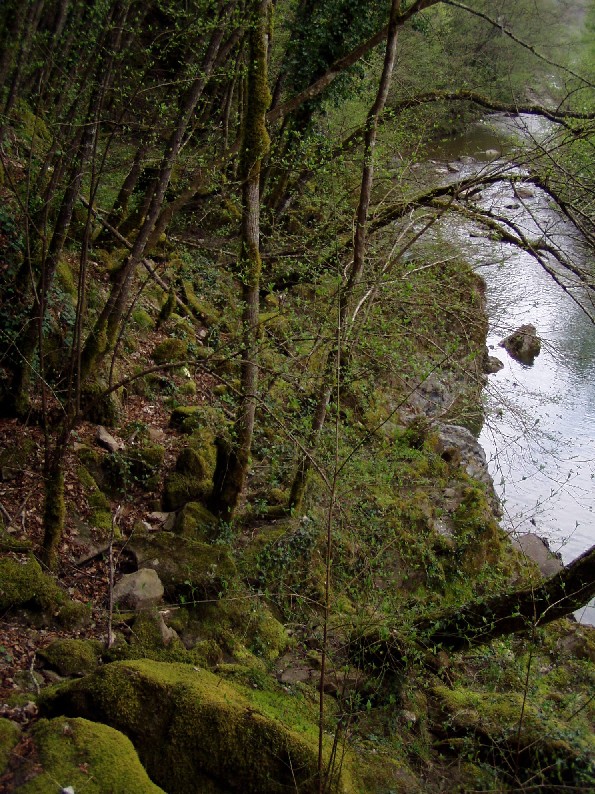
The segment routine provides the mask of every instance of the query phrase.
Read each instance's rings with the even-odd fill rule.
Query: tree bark
[[[454,611],[418,623],[417,628],[428,645],[456,651],[488,643],[496,638],[529,630],[533,627],[543,626],[584,606],[595,594],[595,546],[592,546],[569,565],[537,586],[495,596],[479,602],[465,605]]]
[[[269,148],[269,138],[266,126],[266,112],[270,103],[268,80],[268,33],[270,0],[252,0],[251,9],[254,20],[249,36],[249,60],[243,142],[240,161],[240,177],[242,181],[242,201],[241,246],[239,260],[239,275],[242,281],[243,313],[243,327],[241,381],[241,402],[238,415],[237,434],[229,450],[219,449],[226,458],[223,466],[219,460],[220,481],[216,482],[213,503],[218,514],[227,521],[232,517],[244,487],[250,458],[258,387],[258,339],[260,278],[262,266],[260,252],[260,177],[262,160]]]
[[[421,619],[414,623],[408,633],[423,652],[444,650],[448,652],[464,651],[485,644],[504,636],[529,632],[570,614],[588,603],[595,595],[595,546],[593,546],[555,575],[535,586],[500,594]],[[406,664],[406,642],[398,627],[388,631],[383,626],[367,629],[354,639],[356,646],[364,661],[400,673]]]

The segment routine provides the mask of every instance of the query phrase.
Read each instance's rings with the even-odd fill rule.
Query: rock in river
[[[532,365],[536,356],[540,353],[541,345],[541,339],[537,336],[535,326],[531,324],[525,324],[520,327],[510,335],[501,341],[498,345],[505,349],[511,357],[520,362],[528,365]]]

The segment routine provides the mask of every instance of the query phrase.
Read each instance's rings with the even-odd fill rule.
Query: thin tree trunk
[[[267,64],[268,40],[268,21],[270,10],[270,0],[253,0],[250,6],[254,19],[249,38],[249,64],[244,124],[244,134],[240,166],[240,177],[243,183],[242,200],[241,247],[239,261],[239,275],[242,280],[243,314],[243,357],[241,369],[241,389],[242,397],[237,424],[237,436],[228,454],[223,475],[214,494],[214,504],[217,511],[225,521],[233,516],[245,483],[250,457],[255,416],[258,382],[258,337],[260,276],[262,266],[260,252],[260,176],[262,160],[269,148],[269,138],[266,126],[266,114],[270,101]]]
[[[349,306],[362,276],[365,263],[366,237],[370,199],[374,174],[373,163],[379,119],[384,110],[396,59],[397,36],[401,11],[401,0],[393,0],[391,8],[383,68],[375,101],[368,113],[364,141],[364,160],[358,206],[356,214],[356,226],[353,247],[353,260],[348,279],[340,294],[339,309],[339,333],[346,339]],[[305,493],[308,475],[311,468],[311,458],[315,451],[325,421],[327,408],[332,389],[332,381],[335,370],[334,364],[336,349],[331,349],[327,356],[322,383],[317,398],[316,408],[308,440],[308,454],[302,456],[292,484],[288,505],[290,510],[300,510]]]
[[[82,379],[83,381],[111,349],[117,337],[119,325],[124,312],[130,282],[138,264],[143,257],[149,237],[158,218],[170,180],[172,171],[182,145],[184,136],[196,107],[212,72],[224,33],[224,26],[220,25],[214,32],[202,65],[201,72],[194,80],[184,99],[178,118],[178,122],[168,141],[147,213],[134,242],[133,248],[125,264],[118,273],[109,296],[86,342],[81,361]],[[220,17],[224,18],[234,4],[230,3],[222,9]]]

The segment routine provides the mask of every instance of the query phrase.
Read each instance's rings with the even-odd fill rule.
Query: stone
[[[548,577],[556,574],[564,567],[559,555],[554,554],[550,549],[546,539],[540,537],[534,533],[527,533],[513,539],[513,545],[525,555],[536,563],[544,577]]]
[[[447,169],[448,167],[448,172],[453,173],[459,173],[460,171],[460,167],[453,163],[449,163]]]
[[[500,156],[500,152],[496,149],[490,148],[485,151],[485,155],[487,158],[492,160],[497,158]]]
[[[100,723],[83,719],[60,716],[53,720],[42,719],[32,727],[31,737],[36,763],[27,774],[27,783],[17,788],[25,792],[61,792],[65,794],[95,794],[100,791],[115,794],[164,794],[163,790],[150,780],[129,738],[112,728]]]
[[[541,348],[541,339],[537,336],[535,326],[531,324],[524,324],[507,337],[499,342],[499,346],[504,348],[512,358],[526,365],[532,365],[536,356],[539,355]]]
[[[175,601],[182,595],[187,598],[195,594],[201,598],[217,596],[236,576],[236,567],[227,549],[220,545],[214,546],[196,541],[168,532],[157,532],[147,536],[134,538],[129,541],[128,549],[134,556],[140,570],[151,569],[163,583],[168,598]]]
[[[209,671],[188,665],[142,660],[110,663],[86,678],[72,682],[47,696],[43,706],[51,714],[67,713],[83,717],[90,717],[121,731],[131,738],[151,778],[170,793],[239,791],[253,794],[265,792],[299,791],[303,794],[317,793],[316,773],[318,754],[318,739],[315,720],[304,716],[298,722],[286,713],[284,698],[263,698]],[[337,775],[336,790],[348,794],[361,790],[353,781],[351,771],[356,760],[347,748]],[[332,736],[324,736],[323,763],[327,764],[333,748]]]
[[[105,427],[99,425],[96,435],[96,440],[99,445],[111,453],[115,453],[124,449],[125,445],[121,440],[118,440],[107,431]]]
[[[520,199],[534,198],[535,194],[534,191],[526,187],[516,187],[515,190],[516,196]]]
[[[156,571],[150,568],[143,568],[132,574],[126,574],[115,584],[113,595],[115,604],[137,610],[148,609],[156,605],[162,600],[164,593],[164,587]]]
[[[522,206],[517,202],[509,202],[504,205],[505,208],[511,210],[516,210],[520,208]]]
[[[197,540],[206,541],[210,541],[216,529],[218,523],[216,518],[208,509],[198,502],[188,502],[177,514],[173,526],[173,531],[177,534]]]
[[[500,359],[495,356],[487,356],[484,365],[484,372],[487,374],[493,374],[503,369],[504,365]]]

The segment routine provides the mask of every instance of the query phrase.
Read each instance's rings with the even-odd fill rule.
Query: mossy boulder
[[[170,427],[185,433],[190,434],[195,430],[206,425],[208,420],[205,416],[205,409],[201,406],[179,406],[173,410],[170,419]]]
[[[166,597],[173,601],[178,601],[181,595],[186,599],[195,597],[215,597],[227,588],[236,577],[236,567],[227,549],[220,545],[214,546],[199,542],[168,532],[158,532],[143,537],[133,538],[129,543],[127,549],[134,555],[138,568],[151,568],[156,571],[165,589]]]
[[[170,473],[164,482],[163,505],[164,510],[171,511],[179,508],[190,501],[199,501],[208,498],[212,490],[217,455],[214,435],[210,430],[205,428],[195,431],[191,437],[190,444],[179,453],[176,463],[175,471]]]
[[[0,776],[4,773],[8,765],[12,751],[19,741],[20,737],[20,728],[13,722],[4,718],[0,718]]]
[[[96,424],[114,428],[120,418],[121,410],[121,401],[116,391],[106,394],[108,387],[107,383],[102,379],[100,379],[94,383],[87,384],[81,396],[81,406],[86,419]]]
[[[152,782],[143,768],[132,744],[126,736],[109,726],[78,718],[59,717],[51,720],[42,719],[33,727],[32,736],[39,763],[39,773],[34,777],[29,773],[25,784],[15,789],[23,794],[45,794],[69,787],[76,792],[90,794],[163,794],[163,790]]]
[[[219,314],[215,308],[207,301],[196,296],[192,283],[189,281],[183,281],[182,288],[184,301],[191,311],[193,315],[203,322],[207,326],[213,325],[219,320]]]
[[[179,512],[176,517],[173,529],[175,533],[192,539],[206,541],[211,540],[215,532],[217,525],[217,519],[208,509],[198,502],[188,502]]]
[[[105,531],[110,531],[112,526],[112,515],[110,502],[100,489],[95,479],[91,474],[86,467],[81,465],[77,470],[79,481],[84,487],[91,512],[89,518],[89,523],[97,529]]]
[[[271,613],[268,607],[259,600],[253,598],[249,593],[239,590],[234,592],[232,597],[209,603],[199,603],[194,610],[194,615],[201,637],[213,640],[237,661],[252,663],[259,659],[269,662],[279,657],[291,643],[284,626]],[[190,623],[183,637],[193,628]]]
[[[303,794],[317,793],[317,731],[315,719],[293,714],[291,701],[282,695],[260,692],[232,684],[208,671],[183,665],[139,660],[107,665],[85,679],[71,682],[45,697],[44,706],[47,712],[95,718],[125,733],[136,747],[140,758],[152,779],[167,787],[168,794],[186,794],[191,791],[219,794],[226,792],[269,794],[298,790]],[[349,756],[344,759],[334,790],[348,793],[356,790],[349,776]],[[328,755],[332,741],[330,736],[323,751]]]
[[[24,610],[27,618],[34,624],[45,625],[56,623],[67,628],[85,625],[90,617],[90,610],[86,605],[73,601],[60,589],[51,576],[45,574],[36,560],[31,557],[21,562],[10,557],[0,559],[0,614],[16,609]]]
[[[177,338],[170,338],[165,340],[156,346],[151,355],[152,359],[158,364],[162,364],[184,360],[187,356],[188,352],[188,342]]]
[[[150,314],[144,309],[141,308],[134,311],[132,315],[132,319],[139,329],[144,330],[149,330],[153,328],[154,322]]]
[[[44,649],[38,651],[37,655],[45,662],[46,666],[57,671],[60,675],[65,677],[85,675],[93,671],[99,665],[103,649],[102,643],[95,640],[73,639],[57,639]]]

